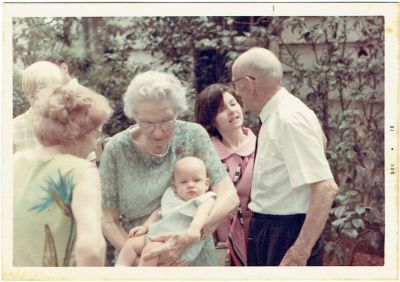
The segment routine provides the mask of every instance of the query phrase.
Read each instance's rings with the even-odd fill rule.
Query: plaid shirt
[[[13,119],[13,153],[26,150],[30,150],[42,147],[42,146],[37,139],[34,132],[33,119],[33,112],[31,107],[29,110],[23,114]],[[92,161],[96,160],[96,153],[93,151],[88,155],[87,160]]]
[[[13,153],[26,150],[35,149],[41,147],[41,145],[38,141],[35,135],[33,125],[33,112],[31,107],[29,110],[13,119]]]

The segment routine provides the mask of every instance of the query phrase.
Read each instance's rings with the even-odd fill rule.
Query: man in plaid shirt
[[[53,85],[61,84],[63,80],[61,71],[59,67],[52,63],[44,61],[40,61],[31,65],[24,71],[22,79],[22,89],[31,106],[25,113],[13,119],[13,153],[25,150],[34,149],[41,146],[35,135],[33,127],[34,124],[33,119],[33,113],[32,106],[36,98],[36,94],[41,90],[47,87],[51,87]]]
[[[37,62],[45,61],[53,64],[58,67],[59,71],[58,72],[51,73],[51,70],[54,70],[54,66],[49,69],[44,68],[49,64],[33,64],[29,72],[27,67],[25,81],[26,79],[26,87],[37,92],[41,89],[49,86],[46,81],[50,83],[72,84],[70,83],[78,84],[77,78],[72,78],[69,72],[68,66],[63,57],[56,53],[50,53],[39,57]],[[28,111],[14,119],[13,132],[13,153],[24,150],[34,149],[41,146],[41,144],[37,140],[33,130],[33,117],[32,108],[29,108]],[[95,162],[97,157],[95,152],[91,152],[87,158],[88,161]],[[59,80],[58,73],[59,72],[61,73],[61,81]],[[25,90],[23,85],[23,89],[25,95],[29,95]],[[37,90],[35,85],[39,85],[42,85]],[[46,83],[41,84],[41,81]],[[24,85],[24,76],[23,78],[23,83]],[[30,100],[28,101],[32,104]]]

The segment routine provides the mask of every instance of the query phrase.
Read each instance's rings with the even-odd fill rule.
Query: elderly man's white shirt
[[[301,100],[289,93],[283,86],[263,108],[260,114],[262,124],[258,138],[258,146],[255,164],[251,196],[249,207],[252,211],[265,214],[285,215],[303,213],[307,213],[310,196],[310,183],[316,182],[333,178],[330,168],[325,156],[323,141],[323,133],[319,122],[314,112],[305,105]]]

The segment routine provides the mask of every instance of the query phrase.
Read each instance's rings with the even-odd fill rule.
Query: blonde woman
[[[42,90],[35,105],[34,116],[36,136],[43,147],[38,149],[19,152],[14,155],[14,211],[13,215],[14,223],[14,249],[13,256],[14,266],[104,266],[106,245],[101,229],[101,197],[100,178],[97,168],[85,159],[89,152],[93,151],[101,133],[102,126],[110,116],[112,111],[107,100],[102,96],[80,85],[71,85]]]

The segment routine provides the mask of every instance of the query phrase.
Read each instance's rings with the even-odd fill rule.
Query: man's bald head
[[[269,79],[275,80],[280,85],[282,84],[283,70],[282,64],[278,59],[272,52],[267,49],[258,47],[254,47],[240,55],[235,61],[232,67],[234,72],[236,71],[239,76],[248,75],[259,76],[260,78]]]
[[[27,98],[31,104],[36,98],[36,94],[40,92],[42,89],[56,85],[61,85],[63,80],[61,71],[59,67],[52,63],[45,61],[39,61],[27,67],[24,71],[22,77],[22,89]]]
[[[266,103],[281,89],[282,85],[283,70],[282,65],[275,55],[270,51],[266,49],[258,47],[254,47],[240,55],[235,61],[232,67],[232,80],[235,81],[236,94],[242,97],[245,109],[255,112],[260,112]]]

